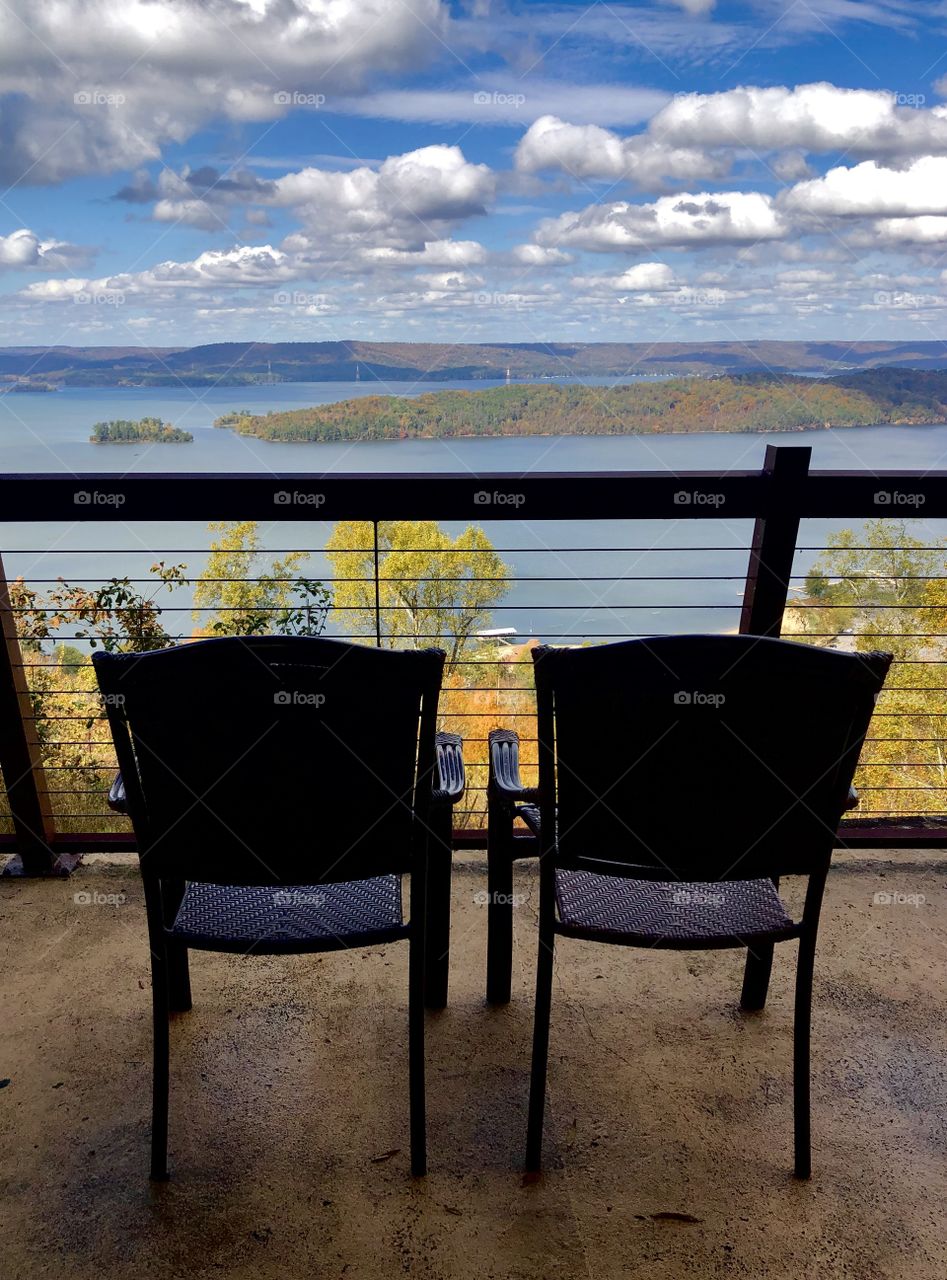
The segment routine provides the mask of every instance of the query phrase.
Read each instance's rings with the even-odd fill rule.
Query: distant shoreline
[[[298,439],[253,435],[253,438],[264,444],[312,444],[316,445],[350,443],[395,444],[408,441],[466,440],[541,439],[563,438],[646,438],[650,435],[706,435],[799,434],[823,431],[854,430],[888,427],[917,428],[947,426],[947,417],[939,420],[917,420],[814,424],[804,426],[717,428],[712,429],[666,428],[652,432],[633,431],[621,432],[570,432],[560,429],[544,431],[536,430],[521,434],[504,432],[455,432],[448,436],[414,433],[405,436],[376,438],[370,437],[348,438],[344,441],[329,439]],[[253,433],[239,432],[233,427],[222,427],[236,435],[249,435]],[[112,440],[98,443],[119,443]]]
[[[446,381],[558,380],[587,377],[626,378],[631,370],[647,377],[737,375],[769,370],[779,375],[806,374],[832,375],[897,365],[930,370],[947,369],[947,348],[940,340],[915,341],[774,340],[697,342],[586,342],[564,341],[461,343],[368,341],[354,338],[323,342],[228,342],[155,349],[134,346],[0,347],[0,379],[20,384],[84,387],[256,386],[288,382],[426,383],[433,386]]]

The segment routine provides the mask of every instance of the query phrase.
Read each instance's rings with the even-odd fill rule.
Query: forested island
[[[947,372],[890,369],[875,369],[823,379],[767,374],[675,379],[600,387],[554,384],[523,384],[478,391],[439,391],[415,397],[371,396],[308,408],[257,414],[245,409],[221,415],[213,425],[271,441],[296,442],[547,435],[618,435],[655,433],[788,431],[886,424],[917,424],[947,421]]]
[[[90,442],[94,444],[133,443],[145,442],[150,443],[193,443],[193,434],[154,417],[145,417],[137,421],[127,420],[115,420],[97,423],[93,427]]]

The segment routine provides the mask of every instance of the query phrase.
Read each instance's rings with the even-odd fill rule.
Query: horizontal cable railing
[[[825,542],[799,546],[808,568],[791,576],[781,632],[787,638],[853,652],[877,647],[891,651],[894,659],[863,750],[856,780],[861,799],[858,812],[863,817],[895,818],[923,815],[942,822],[947,814],[947,588],[947,541],[919,520],[910,525],[902,519],[877,519],[866,526],[873,536],[867,540],[839,534]]]
[[[886,475],[888,490],[924,496],[908,523],[877,498],[878,478],[805,472],[780,485],[774,456],[809,452],[770,450],[763,473],[711,476],[400,477],[382,484],[377,477],[85,477],[45,491],[34,476],[29,516],[23,490],[0,476],[0,501],[9,494],[14,505],[0,511],[5,586],[5,729],[0,728],[0,848],[19,849],[34,859],[98,847],[133,849],[129,823],[105,803],[115,772],[114,754],[89,658],[92,648],[152,648],[217,634],[316,634],[393,647],[439,645],[449,654],[439,724],[463,736],[468,788],[455,822],[468,843],[481,842],[485,823],[488,733],[499,726],[518,730],[525,783],[535,782],[535,710],[529,649],[536,643],[583,646],[662,634],[749,631],[844,649],[887,648],[896,656],[859,768],[858,838],[939,843],[947,832],[947,579],[947,476]],[[325,495],[316,510],[291,511],[264,498],[276,485]],[[98,484],[125,502],[69,511],[68,489],[94,493]],[[495,494],[505,485],[528,498],[516,508],[470,500],[470,490]],[[196,479],[203,484],[204,529],[195,530]],[[467,492],[465,509],[451,512],[451,493]],[[150,512],[160,478],[163,514]],[[370,497],[377,514],[364,515]]]
[[[746,572],[658,573],[649,561],[672,553],[696,566],[712,557],[745,566],[751,526],[745,521],[742,544],[614,547],[593,539],[585,546],[514,547],[500,541],[493,553],[512,562],[505,574],[419,576],[411,580],[412,589],[456,584],[485,589],[484,623],[501,629],[507,620],[515,624],[515,636],[491,638],[470,631],[450,664],[441,701],[440,727],[463,734],[468,778],[467,797],[457,820],[460,828],[480,829],[485,820],[487,734],[493,727],[515,727],[520,732],[527,772],[534,748],[531,642],[591,644],[673,630],[683,613],[689,630],[737,630]],[[34,709],[25,716],[40,729],[45,771],[73,784],[45,786],[59,830],[67,834],[129,830],[127,819],[107,809],[104,800],[115,771],[103,707],[86,667],[56,662],[56,652],[69,645],[88,657],[94,637],[75,635],[88,611],[80,606],[35,602],[10,606],[22,635],[24,619],[60,622],[44,654],[24,652],[19,665],[30,685]],[[242,606],[222,605],[196,611],[193,584],[258,589],[267,582],[291,585],[296,577],[241,574],[225,578],[205,572],[211,552],[205,545],[189,570],[189,581],[164,594],[159,604],[167,641],[186,642],[246,612]],[[406,644],[406,636],[389,634],[390,615],[399,613],[387,598],[405,579],[385,574],[383,559],[377,574],[381,611],[337,601],[339,590],[366,585],[367,578],[319,570],[319,579],[333,598],[325,619],[324,635],[366,643]],[[441,624],[456,615],[456,602],[426,604],[424,624],[411,631],[410,643],[443,645],[451,639]],[[729,584],[730,600],[667,599],[667,589],[714,592],[719,583]],[[139,609],[120,604],[109,611],[118,626],[109,640],[120,649],[133,642],[135,636],[122,629],[122,620]],[[108,547],[97,553],[115,572],[141,554],[134,547]],[[312,563],[321,559],[333,527],[326,522],[321,537],[292,550]],[[604,569],[613,560],[614,572],[590,574],[563,565],[578,557],[594,557]],[[34,548],[8,556],[8,574],[30,557],[50,557],[50,549]],[[376,579],[373,546],[353,546],[337,554],[341,560],[372,555],[371,589]],[[60,578],[38,575],[24,584],[37,592],[61,586]],[[129,573],[128,587],[151,592],[156,587],[153,576]],[[180,549],[163,546],[150,549],[149,556],[166,562],[181,555]],[[86,574],[79,580],[64,572],[68,584],[92,591],[102,584]],[[265,604],[257,610],[277,628],[282,606]],[[410,544],[399,548],[401,555],[424,556],[430,549]],[[654,594],[650,601],[631,598],[635,590]],[[282,548],[265,552],[267,559],[286,552]],[[643,628],[637,620],[644,613],[652,625]],[[453,560],[467,553],[447,549]],[[75,552],[54,552],[65,561]],[[9,816],[2,830],[13,833]],[[62,763],[70,751],[78,759]],[[547,565],[557,572],[536,571]],[[351,625],[357,614],[362,627]]]

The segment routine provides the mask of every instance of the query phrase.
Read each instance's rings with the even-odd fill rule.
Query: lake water
[[[321,404],[392,390],[396,395],[414,395],[442,389],[483,390],[503,382],[477,382],[384,384],[370,383],[287,383],[253,387],[179,388],[68,388],[56,393],[0,395],[0,468],[6,472],[29,471],[310,471],[315,472],[661,470],[756,467],[767,443],[811,444],[814,468],[938,468],[947,466],[947,426],[881,427],[798,433],[768,433],[434,440],[309,444],[264,442],[213,427],[213,420],[226,412],[246,407],[256,412]],[[193,445],[91,445],[88,439],[94,422],[113,419],[137,419],[149,414],[194,433]],[[612,386],[614,379],[583,379],[587,385]]]
[[[0,395],[0,469],[6,472],[318,472],[493,472],[753,469],[761,465],[766,444],[812,445],[815,469],[941,469],[947,466],[947,426],[880,427],[810,432],[440,440],[315,444],[285,444],[259,441],[211,426],[220,414],[245,407],[258,412],[320,404],[389,390],[400,396],[450,388],[479,390],[504,383],[479,381],[435,384],[292,383],[247,387],[185,388],[70,388],[56,393]],[[555,584],[518,581],[494,613],[493,626],[513,626],[520,633],[563,639],[675,630],[731,629],[736,626],[750,527],[747,521],[584,522],[484,522],[484,527],[519,579],[543,576],[569,579]],[[142,576],[156,558],[182,560],[197,574],[206,560],[207,528],[193,523],[55,525],[49,522],[30,526],[0,526],[0,546],[8,572],[42,584],[59,577],[96,583],[110,576]],[[134,419],[154,415],[194,433],[193,445],[92,445],[87,441],[94,422],[119,418]],[[279,522],[260,531],[267,548],[311,548],[310,577],[328,574],[321,550],[328,528],[323,522]],[[803,546],[821,546],[834,523],[807,521],[800,540]],[[926,519],[917,523],[916,535],[929,540],[947,534],[947,520]],[[180,609],[182,632],[190,629],[189,594],[181,591],[169,605]],[[817,554],[800,550],[797,567],[801,576]],[[583,379],[594,385],[611,386],[616,379]],[[588,583],[595,575],[610,581]]]

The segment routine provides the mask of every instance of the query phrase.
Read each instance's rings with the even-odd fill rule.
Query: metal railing
[[[0,655],[0,849],[18,853],[31,873],[67,868],[84,850],[133,850],[131,829],[104,803],[116,766],[87,655],[93,637],[80,635],[81,605],[48,599],[61,577],[91,592],[107,578],[126,579],[134,591],[157,583],[140,565],[147,559],[189,563],[187,577],[155,600],[164,634],[171,642],[191,639],[211,618],[194,609],[192,559],[210,554],[188,530],[179,546],[171,534],[194,521],[258,521],[279,545],[265,545],[266,560],[292,552],[307,558],[306,576],[323,582],[331,598],[324,633],[371,644],[442,643],[457,636],[457,586],[486,586],[484,607],[453,656],[442,697],[441,726],[463,734],[469,787],[456,838],[459,845],[484,843],[487,733],[496,726],[519,729],[527,778],[535,748],[530,643],[590,644],[677,631],[737,631],[857,648],[866,636],[832,629],[833,610],[847,618],[853,605],[830,594],[861,575],[839,573],[817,598],[806,593],[812,565],[840,553],[822,531],[827,521],[850,523],[923,510],[924,520],[947,520],[947,473],[809,472],[809,448],[769,448],[761,471],[460,476],[166,475],[0,476],[0,622],[3,640]],[[901,598],[870,598],[853,586],[874,647],[894,647],[897,657],[859,769],[860,810],[840,831],[839,842],[851,846],[947,844],[946,624],[919,632],[917,619],[947,612],[917,594],[945,579],[942,545],[931,543],[930,567]],[[383,539],[389,521],[435,521],[497,530],[490,547],[503,571],[476,576],[467,549],[447,542],[437,550],[436,574],[411,578],[410,586],[447,589],[426,607],[422,621],[406,629],[393,593],[408,580],[396,572]],[[327,537],[340,521],[361,522],[361,539],[338,550],[325,573]],[[57,625],[58,658],[25,625],[53,614]],[[285,603],[260,606],[276,629],[289,624]],[[223,627],[243,606],[218,603],[211,614]],[[259,584],[260,574],[230,571],[224,585]],[[404,557],[429,554],[430,546],[407,542],[397,548]],[[112,615],[119,623],[137,606],[117,604]],[[351,604],[341,590],[354,584],[362,594]],[[516,637],[474,635],[513,629]],[[799,536],[803,521],[820,539]],[[40,531],[60,525],[44,544]],[[127,642],[119,626],[112,641]]]

